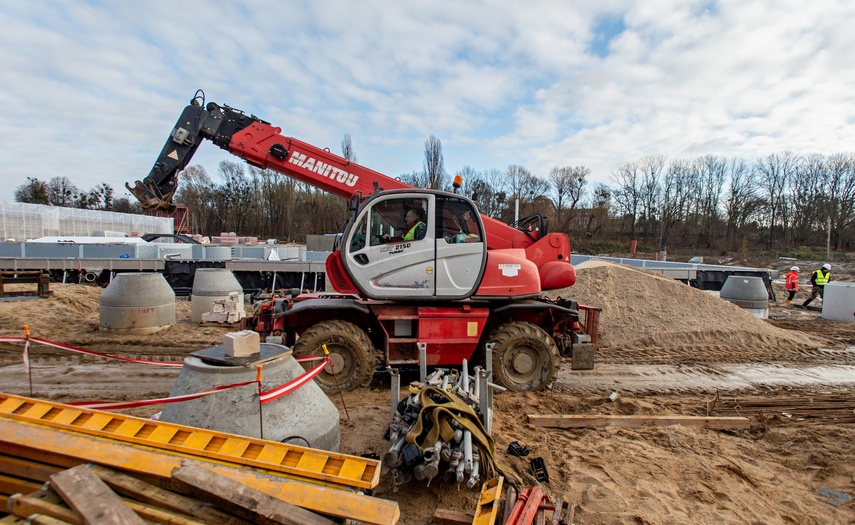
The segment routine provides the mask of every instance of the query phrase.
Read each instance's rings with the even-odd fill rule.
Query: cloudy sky
[[[557,166],[588,166],[593,182],[611,183],[610,176],[621,164],[651,153],[684,159],[709,154],[755,159],[773,152],[830,153],[855,149],[855,3],[842,0],[726,0],[474,1],[312,0],[87,2],[87,1],[0,1],[0,105],[0,170],[4,179],[0,200],[13,200],[14,190],[31,176],[42,180],[65,175],[83,190],[105,182],[125,196],[124,183],[146,176],[180,113],[199,88],[209,100],[241,109],[281,127],[282,133],[341,154],[341,139],[348,132],[360,164],[393,176],[423,169],[425,139],[432,134],[442,141],[446,168],[451,174],[465,166],[482,171],[519,163],[541,177]],[[220,160],[238,160],[210,143],[202,145],[193,161],[215,176]]]

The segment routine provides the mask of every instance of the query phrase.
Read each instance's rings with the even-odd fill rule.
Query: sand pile
[[[592,260],[575,267],[579,277],[574,287],[549,292],[544,295],[576,298],[580,303],[602,307],[598,360],[628,362],[718,361],[724,360],[755,361],[784,360],[796,358],[801,352],[818,347],[820,343],[803,334],[777,328],[732,304],[675,280],[627,266],[603,261]]]

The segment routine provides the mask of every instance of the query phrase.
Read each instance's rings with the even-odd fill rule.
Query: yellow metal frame
[[[315,480],[326,484],[370,490],[379,484],[380,461],[282,443],[113,413],[88,409],[0,393],[0,416],[108,439],[182,453],[189,456],[260,468],[299,480]]]

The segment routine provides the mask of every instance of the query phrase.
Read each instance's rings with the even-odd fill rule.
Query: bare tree
[[[500,219],[507,206],[507,195],[504,189],[504,180],[500,170],[494,169],[483,172],[476,172],[467,166],[459,173],[464,176],[463,193],[470,195],[482,214],[493,218]]]
[[[679,222],[685,220],[691,191],[691,164],[684,160],[672,160],[662,178],[662,194],[659,213],[659,249],[664,250],[668,243],[672,231]]]
[[[699,243],[713,248],[717,234],[717,225],[720,219],[719,212],[719,206],[723,189],[727,164],[727,158],[708,155],[695,160],[697,175],[698,188],[699,218]]]
[[[406,184],[407,184],[416,188],[426,188],[431,186],[426,172],[413,171],[409,173],[399,175],[397,178]]]
[[[590,173],[590,169],[582,166],[575,167],[556,167],[551,170],[548,178],[551,185],[551,192],[552,202],[556,212],[557,231],[566,231],[572,218],[572,211],[576,208],[584,193],[584,188],[587,183],[587,177]],[[565,214],[565,209],[571,213]]]
[[[855,219],[855,157],[850,153],[838,153],[830,156],[827,161],[828,169],[828,194],[829,210],[828,214],[831,220],[834,249],[841,249],[845,231],[852,226]]]
[[[442,189],[445,185],[446,173],[445,175],[444,161],[441,142],[433,135],[431,135],[425,142],[425,152],[424,171],[427,177],[428,187],[432,189]]]
[[[15,201],[24,203],[49,205],[49,193],[48,186],[45,182],[35,178],[27,177],[28,182],[17,187],[15,191]]]
[[[191,228],[205,235],[219,234],[223,229],[216,215],[214,197],[214,184],[202,166],[194,165],[186,168],[180,173],[181,181],[175,196],[175,202],[180,205],[187,206]]]
[[[767,245],[770,250],[775,239],[775,231],[781,218],[786,201],[787,183],[799,158],[790,151],[781,153],[771,154],[764,159],[759,159],[755,167],[758,175],[758,184],[765,198],[765,207],[768,232]]]
[[[792,207],[791,222],[792,240],[797,243],[807,243],[815,230],[826,227],[820,223],[826,215],[827,207],[827,201],[824,189],[828,182],[829,175],[825,157],[819,154],[812,154],[805,157],[804,162],[798,164],[790,175],[789,186],[790,190],[789,201]]]
[[[59,177],[54,177],[47,183],[48,197],[49,203],[54,206],[65,207],[72,207],[74,204],[74,196],[79,193],[78,188],[65,176]]]
[[[217,187],[214,196],[217,204],[216,210],[221,223],[226,230],[238,232],[244,234],[243,230],[251,209],[255,204],[252,198],[252,187],[244,171],[244,165],[228,161],[221,161],[218,167],[218,171],[223,180],[223,184]]]
[[[639,189],[639,201],[641,216],[641,221],[643,229],[642,233],[645,238],[652,233],[660,211],[661,206],[662,190],[660,181],[666,161],[663,155],[648,155],[638,161],[639,168],[641,172],[641,181]]]
[[[759,194],[755,171],[750,168],[743,159],[732,159],[729,164],[729,187],[724,200],[724,204],[726,224],[726,238],[729,246],[734,247],[738,236],[744,229],[746,225],[758,212],[762,208],[764,201]]]
[[[643,171],[637,162],[628,162],[611,175],[617,186],[612,193],[612,197],[617,204],[619,208],[629,219],[630,235],[632,239],[636,239],[636,223],[641,202],[642,184]]]
[[[351,138],[349,134],[345,133],[344,137],[341,144],[342,152],[342,156],[350,162],[358,163],[358,161],[353,148]]]

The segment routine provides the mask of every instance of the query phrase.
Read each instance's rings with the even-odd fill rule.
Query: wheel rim
[[[317,377],[317,379],[331,386],[336,386],[336,382],[341,382],[343,378],[348,377],[355,372],[354,368],[355,364],[352,353],[346,345],[335,343],[327,343],[326,346],[330,356],[331,363],[327,364],[322,371]],[[323,356],[323,351],[319,354]]]
[[[516,346],[505,354],[503,361],[504,368],[509,379],[519,384],[528,384],[535,380],[540,378],[543,367],[544,360],[541,352],[534,346],[527,344],[522,344]]]

